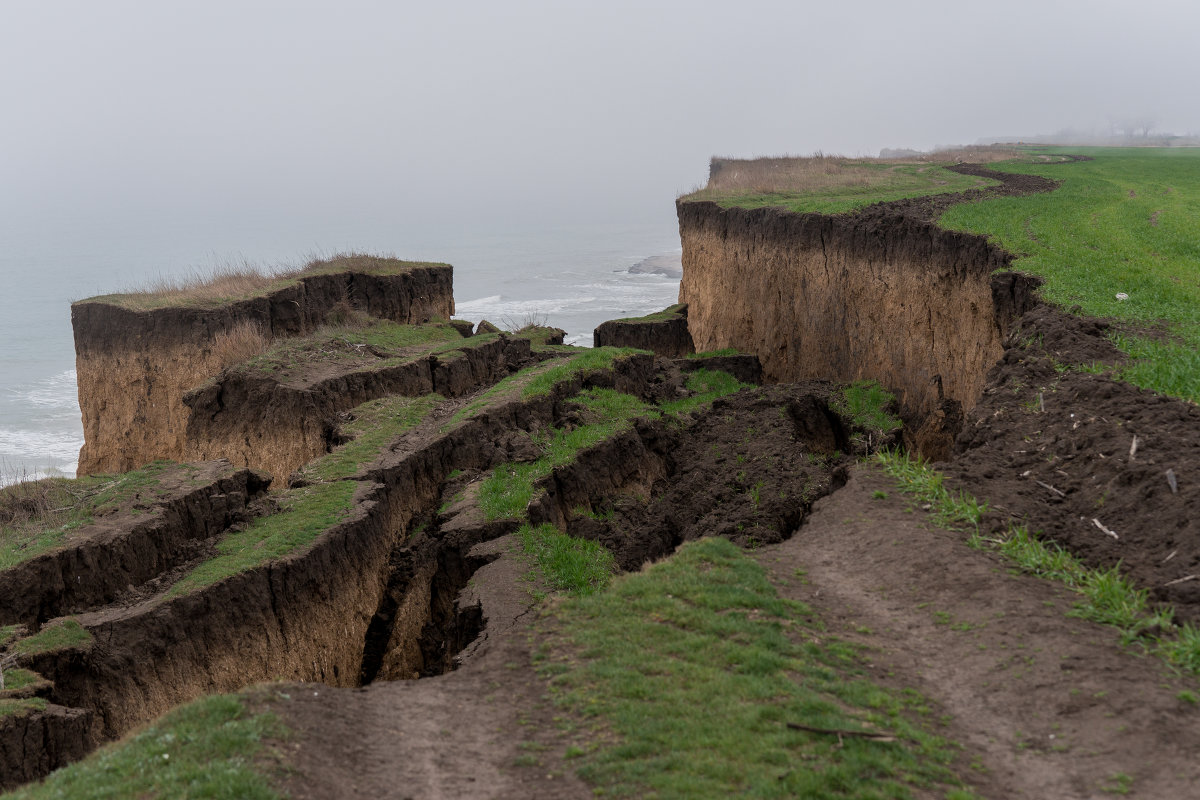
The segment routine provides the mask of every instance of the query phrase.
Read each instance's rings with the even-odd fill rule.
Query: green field
[[[1059,164],[1003,163],[992,165],[997,170],[1041,175],[1063,181],[1059,190],[1045,194],[991,200],[952,207],[939,220],[944,227],[986,235],[1018,256],[1014,267],[1046,278],[1041,296],[1065,308],[1078,307],[1083,315],[1118,319],[1138,327],[1155,329],[1150,335],[1118,334],[1115,342],[1134,359],[1117,376],[1151,390],[1200,402],[1200,217],[1200,150],[1184,148],[1092,148],[1068,147],[1047,152],[1087,155],[1094,160]],[[1128,300],[1116,299],[1119,292],[1128,295]]]

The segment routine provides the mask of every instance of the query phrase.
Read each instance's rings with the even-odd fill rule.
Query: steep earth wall
[[[1003,272],[1012,257],[978,236],[945,231],[928,222],[904,217],[800,214],[774,209],[722,208],[711,202],[678,202],[677,207],[685,268],[678,300],[688,304],[688,326],[698,352],[733,347],[759,356],[766,381],[874,379],[896,392],[905,417],[914,422],[944,411],[945,400],[969,410],[983,390],[987,371],[1003,353],[1002,342],[1011,321],[1025,309],[1035,282],[1026,276]]]
[[[421,323],[438,316],[448,319],[453,313],[452,268],[446,265],[416,267],[390,275],[351,271],[303,276],[292,285],[264,295],[213,307],[175,306],[150,310],[133,310],[103,299],[79,301],[72,308],[79,394],[85,438],[79,461],[78,474],[127,471],[158,458],[185,459],[185,435],[190,413],[183,396],[225,367],[213,345],[219,335],[248,320],[273,337],[301,335],[321,325],[334,307],[345,301],[371,315],[403,323]]]

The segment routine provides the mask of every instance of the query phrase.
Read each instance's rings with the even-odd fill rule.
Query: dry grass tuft
[[[266,351],[270,346],[272,339],[262,328],[260,324],[252,320],[243,319],[237,322],[228,330],[214,337],[211,350],[212,354],[218,363],[218,370],[247,360]]]
[[[19,478],[15,481],[0,488],[0,526],[17,526],[36,520],[44,520],[56,512],[63,510],[60,506],[69,505],[71,499],[64,488],[62,479],[53,478],[33,479]]]
[[[152,296],[163,301],[201,303],[221,300],[227,298],[251,295],[269,286],[276,281],[293,277],[298,274],[300,270],[286,269],[267,271],[249,262],[244,261],[239,264],[228,264],[220,266],[206,274],[198,272],[176,277],[162,277],[129,294],[133,296]]]
[[[1011,149],[980,146],[942,149],[931,153],[895,158],[849,158],[842,155],[818,153],[808,157],[789,156],[742,159],[714,157],[711,161],[708,185],[692,196],[700,200],[707,194],[748,193],[811,193],[850,187],[867,187],[887,184],[892,178],[892,168],[904,165],[946,166],[964,162],[986,163],[1018,157],[1019,153]]]

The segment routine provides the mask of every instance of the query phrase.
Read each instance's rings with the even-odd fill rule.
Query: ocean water
[[[78,403],[69,305],[76,299],[139,286],[158,278],[203,273],[222,264],[244,260],[270,267],[302,263],[308,256],[353,249],[395,255],[401,258],[447,262],[453,264],[457,317],[477,322],[485,318],[505,328],[534,320],[566,329],[568,343],[591,346],[593,327],[608,319],[645,314],[676,302],[679,279],[629,273],[628,268],[648,257],[680,252],[675,221],[669,218],[649,223],[487,230],[429,228],[407,232],[384,226],[314,230],[311,225],[255,224],[253,218],[236,225],[193,220],[159,225],[75,224],[67,234],[61,227],[0,227],[7,249],[0,257],[0,272],[8,289],[0,298],[0,414],[0,484],[48,475],[73,475],[83,437]]]

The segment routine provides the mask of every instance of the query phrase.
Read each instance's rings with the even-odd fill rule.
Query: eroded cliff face
[[[403,323],[416,323],[453,316],[452,269],[449,265],[428,265],[381,274],[351,270],[330,274],[303,275],[292,284],[264,295],[211,307],[174,306],[150,310],[134,310],[103,299],[81,301],[72,306],[79,395],[85,438],[78,465],[79,474],[127,471],[159,458],[177,460],[200,457],[188,450],[186,434],[191,413],[183,397],[225,367],[215,345],[221,335],[248,321],[273,338],[302,335],[322,324],[334,307],[347,302],[375,317]]]
[[[679,202],[677,206],[685,267],[678,300],[688,304],[688,326],[698,352],[733,347],[759,356],[767,381],[795,381],[813,378],[844,381],[873,378],[896,393],[904,414],[910,421],[923,421],[956,405],[972,408],[984,386],[986,372],[999,359],[1010,321],[1025,308],[1035,281],[1013,273],[992,274],[1007,267],[1012,257],[977,236],[945,231],[931,224],[903,217],[863,219],[792,213],[777,209],[722,208],[711,202]]]

